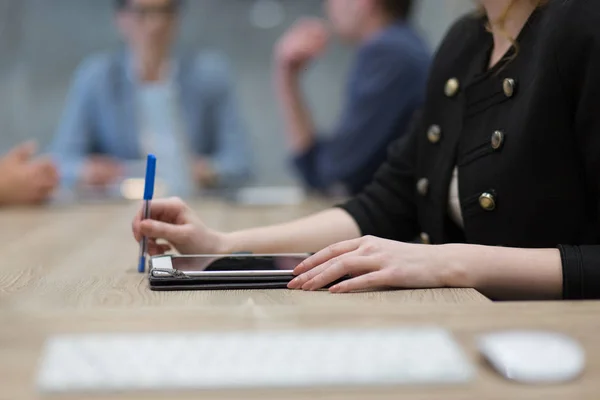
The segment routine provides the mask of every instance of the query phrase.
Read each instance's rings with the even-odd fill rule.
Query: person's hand
[[[123,166],[118,161],[106,156],[96,155],[91,155],[86,161],[84,165],[80,181],[84,186],[101,187],[106,187],[118,181],[118,180],[123,174]]]
[[[29,142],[15,148],[0,160],[0,203],[9,204],[38,204],[48,199],[56,187],[58,186],[59,180],[57,169],[51,160],[44,158],[33,159],[36,149],[36,144],[33,142]]]
[[[443,261],[438,251],[439,246],[432,246],[416,244],[409,244],[367,236],[362,238],[335,244],[308,258],[294,269],[294,274],[298,276],[287,286],[292,289],[318,290],[345,276],[352,277],[329,288],[331,292],[338,293],[369,289],[388,288],[433,288],[446,286],[443,270]]]
[[[142,221],[143,207],[140,208],[133,221],[132,228],[135,239],[140,242],[143,236],[148,237],[148,253],[152,256],[163,254],[175,248],[180,254],[218,254],[223,253],[224,235],[206,227],[188,206],[179,198],[153,200],[150,209],[150,218]]]
[[[214,169],[210,163],[206,159],[200,158],[195,161],[193,165],[193,176],[196,183],[202,187],[212,187],[216,185],[218,181],[218,173]]]
[[[298,21],[286,32],[276,45],[275,54],[276,60],[278,67],[286,72],[296,73],[301,69],[309,62],[321,54],[326,48],[329,38],[329,33],[324,22],[322,20],[314,18],[306,18]]]

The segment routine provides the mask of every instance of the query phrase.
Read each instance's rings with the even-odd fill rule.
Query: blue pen
[[[150,153],[147,158],[144,193],[143,198],[144,203],[143,206],[143,219],[147,219],[150,218],[150,204],[153,196],[155,181],[156,161],[156,157]],[[144,273],[146,265],[147,239],[144,235],[141,242],[140,249],[138,271],[140,273]]]

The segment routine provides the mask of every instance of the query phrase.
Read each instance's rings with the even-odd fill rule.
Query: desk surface
[[[600,326],[600,303],[531,303],[493,304],[474,290],[414,290],[334,295],[325,292],[309,293],[286,291],[176,292],[150,292],[143,277],[135,272],[137,248],[130,235],[130,220],[137,206],[117,204],[79,206],[71,208],[0,210],[0,376],[2,380],[0,399],[36,399],[33,385],[41,347],[48,336],[55,333],[254,329],[291,329],[301,327],[363,327],[405,325],[438,325],[450,329],[476,362],[475,339],[478,333],[500,328],[545,328],[569,333],[584,344],[589,357],[587,374],[577,383],[555,387],[523,387],[505,382],[482,364],[477,381],[468,386],[452,388],[388,388],[353,391],[326,390],[294,392],[204,393],[203,398],[349,398],[440,399],[497,398],[596,398],[600,384],[600,341],[596,339]],[[300,207],[243,208],[212,201],[195,207],[208,225],[225,230],[279,222],[321,209],[326,205],[316,200]],[[198,394],[180,394],[169,398],[197,398]],[[133,395],[125,398],[148,398],[148,395]]]
[[[233,306],[243,304],[250,300],[258,304],[313,305],[376,303],[435,302],[470,303],[488,301],[475,290],[445,289],[364,293],[348,296],[333,296],[326,292],[312,294],[285,290],[278,291],[167,292],[161,293],[148,291],[146,277],[136,272],[139,249],[131,234],[130,223],[137,208],[136,204],[108,204],[71,207],[57,207],[49,209],[0,210],[0,307],[21,310],[30,309],[40,311],[48,309],[83,308],[94,310],[103,308],[186,307],[214,305]],[[237,207],[221,202],[209,201],[195,207],[208,225],[224,231],[280,222],[325,208],[324,202],[312,201],[301,206],[287,207]]]

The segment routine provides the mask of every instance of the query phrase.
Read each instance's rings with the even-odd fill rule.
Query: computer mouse
[[[495,370],[506,378],[517,382],[530,384],[543,383],[561,383],[575,379],[583,372],[585,365],[585,355],[581,346],[575,341],[569,337],[558,333],[535,331],[507,331],[484,335],[479,340],[479,350]]]

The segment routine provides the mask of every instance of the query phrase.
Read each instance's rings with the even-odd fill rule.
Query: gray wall
[[[16,143],[29,138],[36,138],[42,146],[48,144],[58,123],[72,71],[84,57],[94,51],[110,49],[119,44],[112,22],[111,0],[0,0],[0,154]],[[249,13],[253,0],[188,0],[181,35],[181,45],[194,48],[215,47],[226,53],[233,63],[242,110],[252,137],[259,184],[286,184],[293,180],[291,172],[282,166],[286,163],[283,135],[270,80],[271,56],[272,46],[285,28],[301,15],[321,15],[322,0],[282,0],[286,17],[283,24],[273,29],[256,29],[249,23]],[[323,60],[318,61],[306,77],[306,92],[318,123],[325,128],[331,125],[339,111],[344,78],[351,57],[350,50],[336,43]],[[427,38],[432,47],[436,46],[451,22],[472,6],[472,0],[420,0],[414,22]]]

